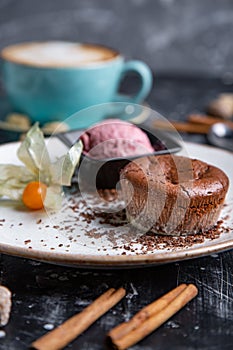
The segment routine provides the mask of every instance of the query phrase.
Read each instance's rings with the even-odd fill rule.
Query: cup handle
[[[151,70],[148,65],[141,61],[137,60],[133,60],[131,61],[125,62],[123,68],[121,72],[121,76],[120,81],[121,81],[126,77],[128,72],[134,72],[140,77],[141,81],[141,85],[138,92],[133,96],[123,96],[117,95],[115,101],[118,102],[141,103],[148,95],[151,90],[153,81],[153,76]]]

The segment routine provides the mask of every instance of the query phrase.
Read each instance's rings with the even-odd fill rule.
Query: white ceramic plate
[[[178,261],[206,255],[233,248],[233,195],[232,181],[227,195],[226,206],[223,210],[224,226],[231,228],[229,232],[223,232],[220,237],[213,240],[206,239],[203,243],[181,248],[167,249],[156,249],[145,254],[139,245],[137,252],[130,252],[122,247],[134,238],[129,235],[129,227],[125,224],[115,227],[102,218],[95,219],[91,214],[88,220],[84,219],[84,213],[91,212],[86,206],[82,198],[78,195],[66,195],[61,211],[57,213],[48,213],[44,211],[29,211],[18,204],[7,201],[0,201],[0,252],[13,255],[66,265],[98,267],[134,267]],[[231,180],[233,172],[233,153],[207,146],[188,143],[184,143],[186,153],[191,157],[197,158],[219,167],[225,171]],[[16,154],[19,143],[11,143],[0,146],[0,163],[19,163]],[[54,138],[49,141],[48,145],[52,158],[60,155],[66,151],[65,146],[58,140]],[[105,209],[109,209],[109,204],[104,203]],[[88,207],[94,202],[87,200]]]

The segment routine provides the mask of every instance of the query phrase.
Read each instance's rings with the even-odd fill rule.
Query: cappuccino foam
[[[100,63],[114,58],[118,55],[117,52],[108,48],[103,46],[57,41],[52,41],[50,42],[37,42],[18,44],[9,46],[2,50],[2,55],[3,59],[17,63],[33,66],[48,67],[75,67],[92,65]]]

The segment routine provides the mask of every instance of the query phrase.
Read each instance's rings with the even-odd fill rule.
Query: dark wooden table
[[[201,258],[159,266],[147,267],[139,269],[103,270],[62,267],[25,259],[3,255],[0,262],[1,270],[0,283],[10,288],[13,294],[13,304],[10,322],[4,329],[6,336],[0,339],[0,350],[20,350],[27,349],[29,344],[35,339],[44,334],[49,327],[56,326],[75,313],[80,311],[100,294],[108,288],[123,286],[127,289],[127,297],[120,303],[106,314],[76,340],[66,349],[99,350],[104,348],[104,340],[106,332],[119,323],[130,318],[138,310],[174,287],[179,283],[194,283],[199,288],[199,295],[169,321],[148,337],[131,349],[138,350],[191,350],[195,349],[204,350],[229,350],[233,348],[233,250]],[[216,96],[219,92],[232,91],[232,82],[225,82],[220,79],[187,77],[172,77],[156,77],[154,88],[148,100],[151,106],[169,118],[185,119],[186,114],[193,111],[202,111],[210,99]],[[198,135],[191,137],[184,134],[184,138],[195,142],[206,143],[205,137]],[[1,143],[8,141],[14,136],[1,132],[0,137]],[[0,109],[3,116],[7,108],[2,93]]]

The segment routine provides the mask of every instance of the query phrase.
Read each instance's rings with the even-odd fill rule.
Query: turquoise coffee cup
[[[35,42],[9,46],[2,50],[3,66],[3,83],[13,111],[24,113],[28,115],[32,122],[38,121],[42,124],[54,121],[69,121],[69,116],[91,106],[121,101],[139,104],[145,99],[151,90],[152,82],[152,74],[150,69],[144,62],[135,60],[126,62],[121,54],[116,51],[103,46],[62,42]],[[121,81],[126,77],[129,72],[135,72],[140,78],[140,89],[134,96],[122,96],[118,93]],[[73,127],[86,127],[106,116],[94,113],[78,120],[78,112],[77,119],[71,118]]]

